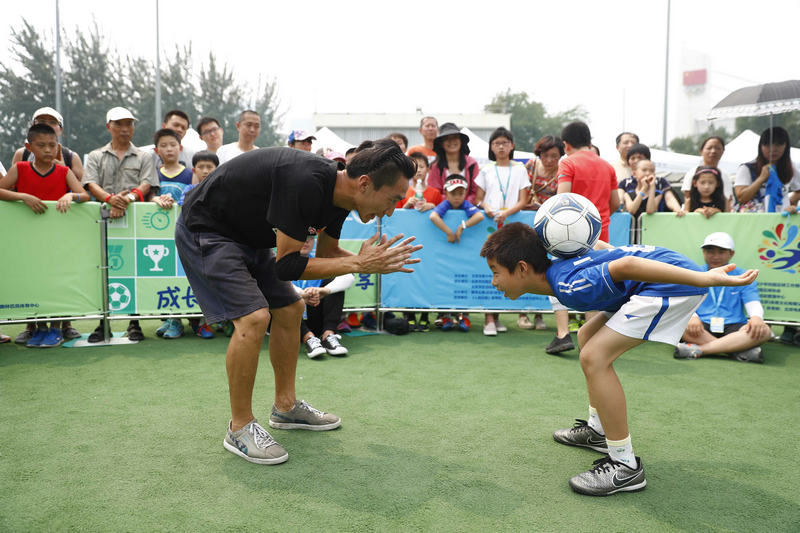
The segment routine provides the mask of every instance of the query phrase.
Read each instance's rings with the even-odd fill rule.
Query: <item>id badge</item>
[[[724,333],[724,321],[725,323],[724,317],[712,317],[710,323],[710,331],[713,333]]]

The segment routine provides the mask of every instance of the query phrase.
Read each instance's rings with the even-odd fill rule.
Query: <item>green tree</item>
[[[65,121],[62,142],[82,155],[107,143],[110,139],[105,127],[105,116],[108,109],[117,106],[127,107],[138,118],[133,143],[139,146],[152,143],[152,135],[162,121],[155,119],[155,67],[150,61],[140,57],[123,56],[107,46],[98,26],[94,24],[86,34],[77,28],[72,36],[64,39],[62,113]],[[189,42],[166,57],[162,73],[161,109],[164,113],[172,108],[186,111],[195,125],[202,114],[216,117],[228,131],[235,131],[235,123],[241,110],[252,108],[262,115],[262,132],[257,142],[260,147],[281,144],[276,125],[280,119],[276,80],[271,80],[252,89],[236,81],[234,72],[225,64],[220,70],[212,53],[206,65],[201,65],[197,75],[192,55],[192,46]],[[34,26],[23,19],[20,30],[12,30],[10,59],[0,62],[0,158],[8,166],[14,151],[22,145],[33,111],[41,106],[54,106],[55,91],[53,39],[43,39]]]
[[[531,150],[538,140],[545,135],[558,135],[565,124],[577,120],[586,120],[588,115],[582,107],[576,106],[558,114],[550,115],[542,103],[531,100],[527,92],[512,92],[510,87],[503,92],[496,94],[490,103],[483,108],[486,112],[511,114],[511,130],[515,138],[515,145],[522,150]]]
[[[794,111],[772,116],[772,122],[773,126],[781,126],[787,130],[791,144],[795,147],[800,147],[800,112]],[[763,116],[761,117],[741,117],[736,119],[735,123],[736,135],[748,129],[752,130],[759,135],[770,126],[770,116]],[[757,148],[754,147],[754,154]]]
[[[724,128],[715,126],[711,124],[708,129],[704,132],[693,135],[689,135],[673,138],[668,145],[669,150],[673,152],[685,154],[694,154],[699,153],[700,145],[705,138],[712,136],[718,136],[727,142],[732,138],[729,132]]]

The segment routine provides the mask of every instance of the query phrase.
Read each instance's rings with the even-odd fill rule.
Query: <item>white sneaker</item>
[[[348,354],[348,349],[339,343],[341,336],[337,334],[331,334],[325,338],[322,342],[323,349],[326,350],[329,355],[338,356],[343,356]]]
[[[508,328],[497,320],[495,323],[496,331],[499,333],[507,332]]]
[[[486,336],[496,336],[498,331],[498,330],[494,322],[484,324],[483,333]]]
[[[322,343],[318,337],[312,335],[312,336],[305,341],[307,354],[309,358],[313,359],[320,355],[325,354],[327,350],[323,347]]]

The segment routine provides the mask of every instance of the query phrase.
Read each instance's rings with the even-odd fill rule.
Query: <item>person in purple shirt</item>
[[[727,275],[736,266],[731,264],[705,271],[682,255],[668,249],[651,246],[626,246],[614,248],[599,240],[595,248],[602,248],[574,258],[552,261],[534,229],[522,223],[510,223],[491,234],[481,250],[493,274],[492,284],[513,300],[525,293],[553,295],[564,305],[579,311],[601,310],[579,329],[580,361],[587,385],[589,400],[589,421],[579,419],[572,428],[555,431],[553,437],[558,443],[589,448],[609,455],[595,461],[591,469],[572,478],[569,483],[573,490],[583,494],[603,496],[622,491],[638,491],[646,486],[642,459],[634,455],[628,428],[625,394],[612,365],[617,357],[648,340],[677,345],[690,318],[705,298],[708,286],[746,286],[756,279],[757,271],[751,270],[738,275]]]

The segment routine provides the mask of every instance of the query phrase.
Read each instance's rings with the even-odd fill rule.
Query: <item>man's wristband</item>
[[[136,194],[138,197],[140,202],[144,202],[144,198],[142,193],[140,189],[136,188],[132,188],[134,189],[131,189],[131,192]]]
[[[73,193],[74,197],[74,201],[77,203],[81,203],[82,201],[82,194],[80,193]]]
[[[104,200],[105,203],[108,203],[111,198],[112,198],[113,194],[108,194]]]

